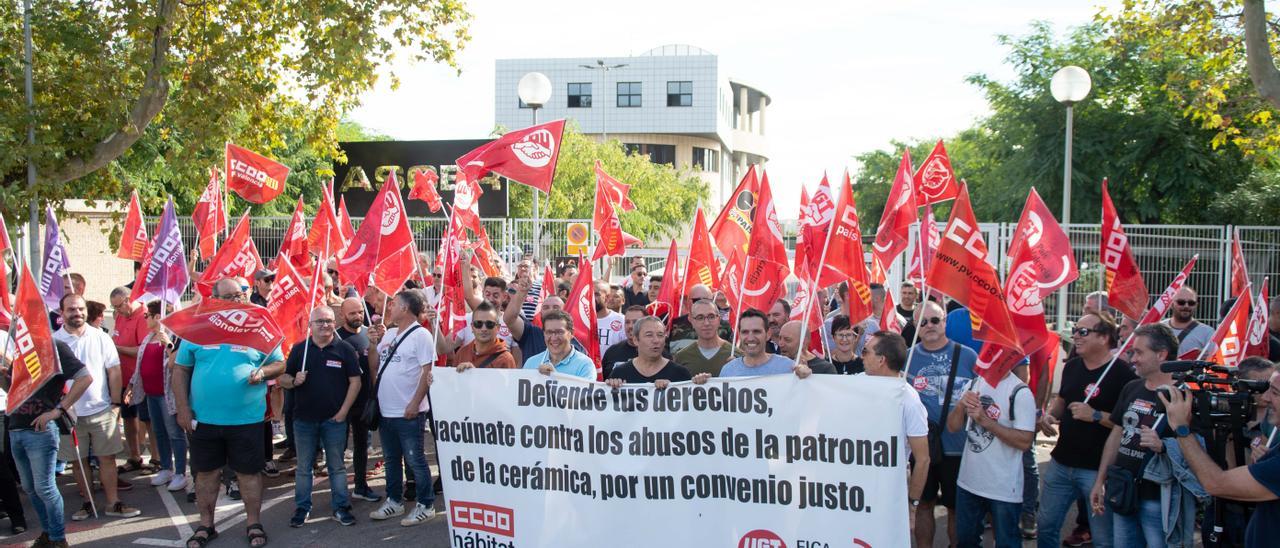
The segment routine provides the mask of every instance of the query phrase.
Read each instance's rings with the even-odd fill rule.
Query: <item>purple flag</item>
[[[139,293],[152,296],[174,305],[178,304],[190,281],[186,265],[185,251],[172,200],[166,204],[155,238],[155,244],[149,248],[143,262],[146,271],[140,289],[135,289],[135,300]]]
[[[41,268],[38,289],[48,310],[59,310],[62,299],[64,295],[63,277],[68,273],[70,266],[66,251],[60,239],[60,230],[51,207],[47,207],[46,232],[44,250],[44,262]]]

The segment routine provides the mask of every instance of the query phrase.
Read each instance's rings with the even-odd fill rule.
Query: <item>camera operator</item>
[[[1225,499],[1211,499],[1203,514],[1202,531],[1206,548],[1242,546],[1247,522],[1253,511],[1253,505]],[[1268,420],[1270,414],[1269,409],[1261,400],[1262,394],[1252,394],[1254,414],[1246,425],[1244,430],[1245,448],[1239,453],[1244,455],[1244,464],[1239,463],[1233,435],[1228,438],[1225,447],[1220,447],[1221,452],[1215,453],[1213,445],[1208,446],[1210,454],[1225,454],[1227,469],[1250,464],[1260,459],[1274,444],[1268,444],[1270,434],[1275,428]],[[1238,378],[1267,382],[1275,370],[1273,363],[1259,356],[1243,359],[1238,365]],[[1216,543],[1211,540],[1209,532],[1214,530],[1215,526],[1220,526],[1222,530]],[[1223,516],[1218,524],[1218,515]]]
[[[1261,458],[1269,449],[1274,448],[1279,440],[1270,437],[1275,428],[1268,420],[1271,411],[1261,400],[1263,394],[1253,394],[1255,415],[1246,426],[1245,436],[1249,439],[1249,450],[1246,454],[1246,464],[1251,464]],[[1241,379],[1268,381],[1276,370],[1276,365],[1272,362],[1259,356],[1252,356],[1241,361],[1238,365],[1238,374]],[[1227,452],[1228,466],[1236,466],[1233,452]]]
[[[1192,399],[1184,389],[1172,390],[1168,397],[1159,393],[1160,399],[1166,408],[1168,425],[1175,433],[1179,447],[1194,474],[1211,496],[1247,502],[1257,502],[1255,512],[1248,524],[1245,535],[1245,546],[1266,546],[1280,537],[1280,451],[1270,450],[1254,464],[1225,471],[1220,468],[1191,435],[1189,424],[1191,420]],[[1261,402],[1271,411],[1270,422],[1274,427],[1280,419],[1280,374],[1272,374],[1268,389],[1261,397]]]

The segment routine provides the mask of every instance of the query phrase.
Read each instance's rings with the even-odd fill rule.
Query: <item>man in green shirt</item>
[[[735,357],[741,354],[733,349],[731,344],[719,335],[720,317],[714,302],[708,299],[702,299],[694,302],[691,306],[688,317],[697,337],[695,341],[673,355],[673,360],[687,367],[693,375],[708,373],[714,376],[718,376],[722,366]]]

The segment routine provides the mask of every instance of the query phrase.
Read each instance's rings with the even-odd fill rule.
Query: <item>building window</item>
[[[592,104],[592,83],[568,83],[568,99],[567,103],[569,108],[591,108]]]
[[[623,108],[630,107],[641,107],[641,92],[642,86],[640,82],[617,82],[617,107]]]
[[[720,150],[709,149],[698,147],[692,147],[693,166],[707,172],[719,172],[720,168]]]
[[[624,148],[628,154],[647,155],[652,163],[661,164],[674,165],[675,161],[675,145],[670,145],[650,144],[624,143]]]
[[[693,94],[692,82],[688,81],[669,81],[667,84],[667,107],[687,107],[692,106],[692,92]]]

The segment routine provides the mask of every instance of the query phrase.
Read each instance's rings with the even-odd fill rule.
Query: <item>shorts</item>
[[[121,408],[120,416],[124,419],[131,419],[136,418],[143,422],[150,422],[150,419],[147,407],[144,402],[132,405],[128,405]]]
[[[958,475],[962,456],[948,456],[943,457],[942,462],[930,464],[929,470],[926,478],[921,497],[921,501],[925,503],[938,503],[949,509],[955,509],[955,504]]]
[[[86,459],[90,453],[100,457],[112,457],[124,451],[123,437],[116,409],[112,407],[97,414],[76,418],[74,429],[79,446],[79,456]],[[63,435],[59,444],[59,460],[71,462],[76,461],[77,451],[71,441],[71,435]]]
[[[212,472],[229,465],[230,469],[239,474],[256,474],[262,471],[265,463],[263,456],[264,450],[263,422],[242,425],[224,426],[198,422],[195,430],[188,437],[191,469],[196,472]]]

